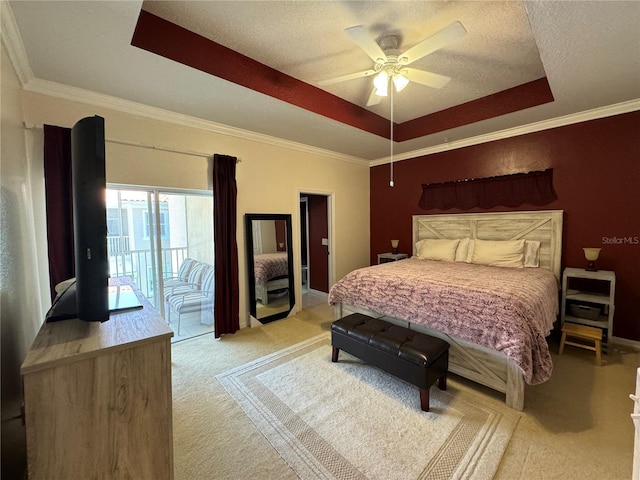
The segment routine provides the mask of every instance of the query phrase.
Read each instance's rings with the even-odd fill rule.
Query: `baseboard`
[[[632,340],[619,337],[612,336],[610,341],[614,344],[627,347],[632,349],[636,351],[640,351],[640,342]]]
[[[328,293],[320,291],[313,289],[308,289],[306,293],[314,294],[319,295],[323,295],[327,296],[328,294]]]
[[[253,328],[259,327],[263,325],[261,322],[251,315],[249,317],[249,321],[248,321],[246,326]]]

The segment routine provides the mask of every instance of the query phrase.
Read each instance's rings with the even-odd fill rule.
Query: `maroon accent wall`
[[[322,238],[328,238],[328,221],[327,210],[328,206],[327,197],[322,195],[307,195],[308,199],[309,225],[309,282],[310,288],[319,291],[328,293],[328,257],[329,253],[328,246],[322,245]]]
[[[371,264],[375,263],[378,253],[389,251],[390,239],[400,238],[399,251],[411,254],[412,227],[411,216],[417,214],[457,213],[489,211],[560,209],[564,211],[564,222],[562,266],[586,267],[582,247],[602,247],[597,266],[601,269],[615,271],[617,277],[616,302],[613,335],[640,341],[640,111],[624,114],[543,131],[398,162],[394,166],[395,187],[389,187],[390,166],[386,165],[375,166],[370,171],[371,241]],[[554,185],[559,199],[545,206],[523,205],[516,209],[496,207],[489,210],[421,210],[418,206],[421,193],[421,184],[502,175],[539,170],[554,168]]]

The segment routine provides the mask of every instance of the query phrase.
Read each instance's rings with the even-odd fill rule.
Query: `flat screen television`
[[[109,269],[107,253],[106,193],[105,138],[104,119],[98,115],[81,119],[73,126],[71,134],[73,219],[74,242],[75,282],[71,282],[65,289],[58,293],[46,317],[46,321],[52,321],[76,318],[86,321],[103,322],[109,320],[109,296],[108,291]]]

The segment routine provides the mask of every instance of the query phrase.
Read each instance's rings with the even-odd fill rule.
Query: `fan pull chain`
[[[394,173],[393,154],[394,132],[394,128],[393,115],[394,107],[393,100],[394,96],[393,92],[394,90],[394,86],[392,83],[390,90],[390,102],[391,106],[390,121],[390,181],[389,183],[390,187],[394,187]]]

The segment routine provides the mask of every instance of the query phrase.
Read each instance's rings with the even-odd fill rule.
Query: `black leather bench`
[[[332,362],[337,362],[340,349],[399,378],[419,387],[421,407],[422,411],[429,411],[429,389],[437,380],[439,389],[446,390],[449,344],[444,340],[414,331],[407,328],[361,314],[352,314],[332,322],[331,328],[332,350]]]

